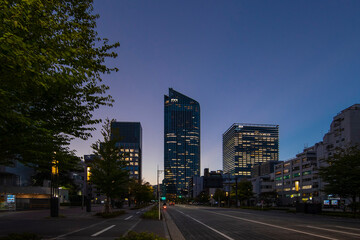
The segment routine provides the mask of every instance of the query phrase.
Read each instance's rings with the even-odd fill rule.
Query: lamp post
[[[86,201],[86,210],[87,212],[91,212],[91,204],[92,192],[92,188],[90,182],[90,175],[91,177],[90,167],[88,166],[85,168],[87,169],[86,172],[87,173],[86,176],[86,190],[87,194]]]
[[[164,173],[164,170],[160,170],[158,169],[159,167],[157,166],[157,186],[159,187],[157,187],[158,207],[158,211],[159,221],[160,219],[160,194],[159,179],[159,173],[160,175],[163,171]]]
[[[59,197],[58,180],[58,162],[55,157],[56,153],[55,151],[54,153],[54,159],[52,160],[51,177],[51,192],[50,207],[50,211],[51,217],[58,217],[59,215],[59,202],[58,195]]]

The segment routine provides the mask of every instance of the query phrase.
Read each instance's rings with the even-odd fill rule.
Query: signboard
[[[161,200],[164,201],[166,200],[166,197],[161,197]]]
[[[334,206],[338,206],[339,201],[337,200],[331,200],[331,205]]]
[[[7,203],[15,203],[15,195],[7,195]]]
[[[330,200],[324,200],[324,204],[325,206],[329,206],[330,204]]]

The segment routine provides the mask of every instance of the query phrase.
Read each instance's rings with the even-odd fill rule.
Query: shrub
[[[133,231],[131,231],[126,235],[128,236],[118,238],[115,240],[165,240],[167,239],[158,236],[153,233],[141,232],[143,233],[137,233]]]
[[[94,215],[97,216],[105,218],[113,218],[121,215],[127,213],[123,210],[119,210],[121,211],[114,211],[109,213],[99,212]]]
[[[158,219],[159,217],[158,206],[153,206],[151,209],[143,214],[142,217],[146,219]]]

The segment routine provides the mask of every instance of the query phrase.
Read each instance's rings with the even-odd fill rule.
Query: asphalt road
[[[186,240],[216,239],[241,240],[239,239],[253,240],[260,239],[258,240],[272,239],[277,240],[284,239],[288,240],[305,239],[313,240],[322,239],[338,240],[355,239],[360,239],[360,221],[357,219],[348,219],[306,214],[298,213],[289,213],[281,211],[261,211],[234,209],[211,208],[190,206],[169,206],[166,210],[170,215],[182,234]]]
[[[129,231],[144,232],[154,232],[163,237],[167,237],[166,226],[163,221],[141,219],[141,214],[148,209],[134,210],[126,210],[127,213],[118,217],[104,220],[105,219],[93,216],[96,212],[88,213],[84,211],[70,209],[66,211],[60,211],[61,218],[49,218],[49,210],[44,210],[3,213],[0,214],[0,236],[5,236],[11,233],[16,233],[29,232],[39,234],[45,239],[62,239],[83,240],[87,239],[102,240],[112,240],[124,235]]]

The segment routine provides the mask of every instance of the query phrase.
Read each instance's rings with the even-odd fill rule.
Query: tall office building
[[[164,183],[166,187],[166,192],[169,198],[187,194],[189,182],[193,176],[200,176],[200,106],[198,102],[170,88],[169,91],[169,95],[164,97],[164,164],[165,176]]]
[[[223,135],[223,169],[224,173],[229,173],[234,176],[249,178],[251,175],[251,170],[255,164],[270,161],[272,160],[277,161],[279,160],[279,125],[257,124],[244,124],[234,123]]]
[[[117,140],[116,146],[121,148],[121,151],[125,153],[125,161],[128,163],[126,168],[129,172],[130,177],[137,180],[142,180],[142,128],[140,122],[112,122],[111,127],[111,138]]]

